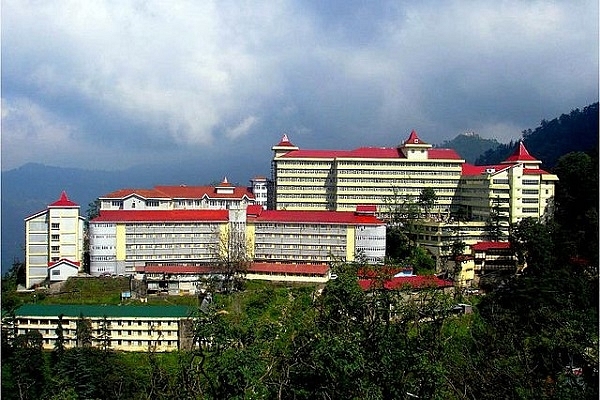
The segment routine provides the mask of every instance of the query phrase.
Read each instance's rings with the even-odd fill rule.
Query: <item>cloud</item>
[[[3,117],[3,170],[29,160],[56,164],[43,140],[23,145],[34,126],[41,137],[55,137],[73,165],[107,167],[204,152],[227,156],[232,146],[262,149],[264,156],[285,130],[300,147],[351,147],[363,145],[391,145],[400,142],[414,128],[431,143],[440,142],[468,130],[506,140],[517,137],[523,129],[534,128],[539,121],[597,101],[598,72],[597,2],[586,0],[574,7],[570,1],[413,1],[409,2],[383,1],[374,5],[361,2],[275,1],[262,3],[226,1],[147,1],[57,1],[49,2],[4,0],[2,14],[2,99],[11,109]],[[85,151],[94,148],[93,158]]]

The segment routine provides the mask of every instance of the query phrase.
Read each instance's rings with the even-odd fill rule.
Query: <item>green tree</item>
[[[80,315],[76,322],[76,339],[77,347],[90,347],[92,344],[92,328],[91,321],[84,317],[81,312]]]
[[[422,208],[425,212],[425,216],[429,217],[432,208],[434,207],[437,200],[437,196],[435,191],[432,187],[427,187],[422,189],[419,195],[418,203]]]
[[[98,329],[98,338],[101,344],[101,348],[105,351],[109,350],[111,346],[111,324],[106,315],[104,315]]]

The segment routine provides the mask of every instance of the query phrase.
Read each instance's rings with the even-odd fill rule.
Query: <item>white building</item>
[[[84,218],[79,215],[80,206],[68,199],[67,194],[63,191],[59,199],[51,204],[44,210],[25,218],[25,230],[26,240],[25,249],[26,287],[29,288],[46,280],[49,266],[61,260],[68,261],[71,265],[78,265],[80,269],[83,256],[84,226]],[[54,280],[63,275],[63,271],[55,274]],[[62,271],[55,266],[52,271]]]

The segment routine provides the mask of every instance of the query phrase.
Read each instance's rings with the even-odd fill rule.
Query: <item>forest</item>
[[[555,199],[555,220],[544,224],[527,218],[512,228],[510,240],[519,255],[528,265],[522,274],[509,276],[483,296],[468,295],[456,287],[447,293],[428,287],[416,293],[413,289],[384,290],[381,282],[374,290],[364,291],[357,283],[357,272],[368,267],[360,262],[332,264],[337,279],[329,281],[321,292],[311,285],[290,285],[248,282],[242,291],[216,295],[210,307],[193,315],[194,346],[191,351],[128,353],[88,346],[85,341],[71,350],[64,348],[58,338],[53,351],[43,351],[39,333],[32,332],[12,338],[2,334],[2,397],[8,399],[459,399],[595,399],[599,398],[598,317],[598,144],[588,152],[572,152],[558,157],[553,170],[559,177]],[[22,300],[10,296],[16,280],[16,271],[3,277],[3,315],[8,315]],[[473,305],[473,313],[454,313],[454,307],[464,302]],[[412,257],[420,253],[415,246]]]

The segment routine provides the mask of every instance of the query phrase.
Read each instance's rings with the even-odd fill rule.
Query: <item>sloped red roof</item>
[[[286,153],[282,158],[316,158],[341,159],[345,158],[356,159],[368,158],[379,159],[405,159],[404,154],[396,148],[386,147],[363,147],[352,150],[297,150]],[[427,149],[428,155],[428,159],[440,159],[461,160],[462,158],[452,149],[443,149],[434,148]]]
[[[290,141],[287,135],[288,134],[284,134],[281,139],[279,143],[275,146],[291,147],[295,147]]]
[[[524,168],[523,170],[523,174],[526,175],[543,175],[550,174],[550,173],[542,169],[536,168],[535,169],[531,168]]]
[[[101,198],[123,199],[133,195],[137,195],[145,199],[200,199],[204,197],[215,199],[241,199],[244,197],[251,199],[255,198],[254,194],[246,187],[234,187],[225,181],[216,187],[210,186],[188,186],[184,185],[174,186],[156,186],[152,189],[122,189],[109,193]],[[217,187],[233,187],[234,189],[232,193],[217,193]]]
[[[539,161],[535,157],[531,156],[527,149],[525,147],[522,141],[520,141],[518,146],[516,147],[514,151],[504,162],[507,163],[517,162],[524,161]]]
[[[257,262],[250,265],[247,272],[260,273],[274,273],[297,274],[311,274],[326,275],[329,269],[329,266],[325,264],[303,264],[281,263],[263,263]]]
[[[332,211],[302,211],[280,210],[263,210],[260,214],[251,218],[255,221],[260,222],[289,223],[302,223],[325,224],[346,224],[369,225],[384,225],[384,222],[372,215],[358,215],[354,212]]]
[[[432,275],[430,276],[418,276],[396,277],[384,282],[382,287],[388,290],[398,290],[406,287],[418,289],[423,288],[440,288],[451,287],[453,286],[453,282],[449,280],[445,280]],[[379,283],[377,280],[369,279],[360,279],[358,282],[360,287],[364,290],[379,289]]]
[[[62,191],[60,198],[56,201],[50,204],[49,207],[79,207],[78,204],[77,204],[70,200],[69,199],[65,191]]]
[[[248,205],[246,209],[247,216],[259,216],[264,210],[264,209],[261,205],[257,204],[251,204],[253,205]]]
[[[228,221],[228,210],[213,210],[202,209],[198,210],[101,210],[100,214],[90,222],[159,222],[163,221],[168,222],[172,222],[176,221],[183,222],[192,221],[219,222]]]
[[[418,133],[414,130],[412,130],[408,138],[404,143],[405,145],[408,144],[427,144],[427,143],[422,141],[417,134]]]
[[[81,264],[80,262],[72,261],[68,259],[64,258],[57,261],[52,261],[48,263],[48,267],[49,269],[54,267],[60,264],[65,264],[79,268],[79,267]]]
[[[508,249],[512,246],[510,246],[510,242],[488,241],[482,241],[472,245],[471,246],[472,249],[478,251],[484,251],[492,249]]]
[[[207,266],[185,265],[148,265],[146,266],[140,266],[136,267],[136,272],[154,274],[160,273],[173,274],[191,275],[198,274],[202,274],[219,273],[220,271],[214,267]]]
[[[497,173],[510,167],[506,165],[488,165],[478,166],[466,163],[462,164],[462,175],[466,175],[470,176],[477,175],[481,175],[485,173],[489,169],[494,169],[496,174]]]

